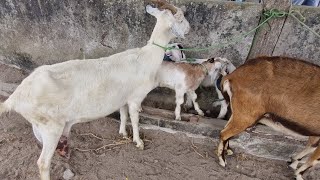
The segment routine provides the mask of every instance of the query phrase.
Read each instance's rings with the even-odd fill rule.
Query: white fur
[[[207,87],[214,85],[215,87],[215,89],[219,99],[219,101],[214,102],[213,105],[215,107],[220,105],[221,106],[219,114],[217,118],[221,118],[220,119],[224,118],[227,113],[228,108],[228,104],[227,103],[223,98],[223,96],[221,92],[218,88],[215,83],[218,77],[215,78],[211,76],[207,76],[203,81],[201,84],[202,86]],[[220,71],[221,75],[224,76],[233,72],[236,68],[229,60],[225,58],[218,57],[214,59],[217,61],[220,61],[222,65]]]
[[[176,110],[175,109],[176,119],[181,119],[179,118],[180,111],[180,107],[178,104],[183,103],[183,97],[182,92],[184,95],[187,91],[185,90],[180,92],[179,90],[177,91],[174,85],[183,80],[186,75],[183,73],[173,72],[175,71],[170,69],[168,70],[161,70],[165,67],[162,66],[160,69],[158,74],[159,78],[160,87],[167,87],[176,90]],[[221,106],[219,114],[217,118],[223,119],[227,113],[228,106],[227,101],[223,100],[223,96],[221,92],[218,88],[215,83],[218,78],[218,75],[212,76],[214,75],[207,75],[200,84],[205,87],[209,87],[214,86],[219,99],[219,101],[214,102],[213,105],[214,107]],[[172,61],[179,62],[185,62],[186,57],[184,53],[182,52],[178,46],[179,43],[172,43],[167,46],[172,47],[176,49],[166,50],[166,54]],[[228,74],[233,72],[236,68],[227,58],[216,57],[215,60],[220,61],[221,65],[220,73],[224,76]],[[193,90],[191,93],[187,93],[187,97],[186,104],[187,107],[191,107],[193,103],[196,110],[200,115],[204,113],[202,111],[199,107],[198,103],[195,102],[196,98],[196,94]],[[201,64],[209,59],[196,59],[195,62],[190,63],[196,63]],[[166,71],[173,71],[171,72],[164,72]],[[178,114],[178,118],[177,117]]]
[[[176,105],[175,112],[176,120],[182,120],[180,115],[181,111],[181,105],[184,101],[184,94],[187,94],[187,103],[192,102],[196,111],[198,112],[198,114],[203,116],[204,114],[196,101],[198,95],[194,92],[200,85],[203,80],[208,77],[212,79],[214,83],[217,78],[223,66],[220,62],[214,62],[214,65],[212,65],[212,68],[205,67],[207,63],[203,63],[202,65],[198,64],[197,66],[201,66],[200,70],[203,74],[203,76],[199,77],[196,82],[191,82],[187,82],[186,77],[189,76],[194,76],[194,74],[186,74],[177,63],[163,62],[157,74],[156,78],[157,80],[155,86],[166,87],[175,90],[176,94]],[[191,87],[186,84],[192,83],[194,86]],[[206,75],[206,68],[208,71],[208,75]],[[215,84],[212,82],[211,86]]]
[[[168,10],[161,11],[148,5],[146,8],[147,12],[157,18],[157,22],[148,44],[141,48],[133,49],[107,57],[82,61],[84,60],[73,60],[52,65],[46,65],[38,68],[26,78],[22,82],[8,99],[4,103],[0,105],[0,112],[14,110],[19,113],[32,124],[36,136],[38,140],[43,142],[43,147],[38,162],[41,180],[50,180],[50,174],[49,172],[51,160],[61,135],[69,135],[70,129],[73,124],[89,121],[108,115],[120,108],[124,108],[128,107],[133,127],[133,141],[137,143],[137,147],[143,149],[144,145],[139,136],[138,126],[140,105],[147,93],[153,89],[155,77],[156,73],[162,62],[164,50],[152,44],[154,42],[166,46],[172,38],[178,35],[181,37],[189,31],[189,23],[184,17],[182,11],[178,8],[178,12],[174,15]]]
[[[173,61],[177,62],[182,61],[186,59],[186,57],[183,51],[177,49],[181,49],[178,47],[182,45],[179,43],[172,43],[168,45],[168,47],[173,48],[175,49],[170,49],[166,50],[165,55],[167,56]]]

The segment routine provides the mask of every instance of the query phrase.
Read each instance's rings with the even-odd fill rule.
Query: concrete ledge
[[[230,145],[247,153],[260,157],[287,161],[292,155],[302,150],[306,142],[307,138],[301,138],[288,136],[262,125],[257,125],[256,127],[246,131],[237,136],[230,141]],[[219,134],[227,122],[227,121],[218,119],[202,117],[193,114],[181,113],[182,121],[174,120],[174,112],[166,110],[147,107],[143,107],[143,113],[140,113],[140,123],[146,125],[158,127],[159,129],[163,128],[167,128],[175,132],[182,132],[197,136],[201,136],[211,138],[214,142],[218,142],[219,138]],[[119,121],[119,113],[115,113],[109,116]]]

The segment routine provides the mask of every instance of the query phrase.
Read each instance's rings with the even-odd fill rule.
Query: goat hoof
[[[227,166],[226,165],[226,161],[221,158],[223,157],[219,157],[219,164],[223,167]]]
[[[297,161],[293,161],[293,162],[289,164],[289,168],[290,167],[294,170],[296,170],[299,162]]]
[[[142,142],[138,143],[137,143],[136,147],[140,149],[140,150],[144,150],[144,144],[142,140],[139,140]]]
[[[201,110],[200,112],[199,110],[198,115],[203,116],[204,116],[204,114]]]
[[[180,121],[181,121],[181,117],[176,117],[175,120]]]
[[[227,149],[227,155],[230,156],[234,154],[232,150],[231,149]]]
[[[291,157],[290,160],[286,161],[288,165],[292,164],[295,160],[294,161],[293,157]]]
[[[125,139],[128,139],[128,135],[127,132],[121,132],[118,134],[123,135],[121,136]]]
[[[303,179],[301,174],[297,174],[296,176],[296,180],[305,180]]]
[[[126,134],[121,135],[123,136],[123,139],[128,139],[128,135]]]

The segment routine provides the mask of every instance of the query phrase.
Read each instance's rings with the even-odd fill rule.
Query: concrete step
[[[230,142],[230,146],[240,151],[264,158],[288,161],[292,155],[302,150],[306,143],[307,137],[294,137],[286,135],[280,132],[275,131],[268,127],[258,124],[253,128],[249,129],[235,137]],[[181,132],[188,133],[190,135],[200,136],[212,139],[213,142],[218,143],[220,131],[223,129],[227,122],[226,120],[203,117],[197,115],[185,113],[181,113],[182,120],[180,121],[174,120],[174,112],[166,110],[143,106],[143,111],[140,115],[140,123],[146,125],[153,126],[153,128],[157,127],[160,129],[169,129],[173,132]],[[109,116],[119,121],[119,113],[115,113]]]

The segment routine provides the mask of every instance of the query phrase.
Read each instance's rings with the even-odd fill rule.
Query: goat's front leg
[[[204,114],[202,110],[200,109],[199,105],[196,101],[197,97],[197,93],[196,95],[195,91],[189,91],[188,94],[188,96],[190,96],[192,100],[194,107],[198,114],[199,115],[204,116]]]
[[[225,150],[227,150],[228,152],[229,147],[226,147],[227,142],[228,144],[229,139],[235,136],[244,131],[249,127],[252,126],[253,119],[257,119],[256,118],[255,116],[246,116],[239,113],[235,112],[230,118],[227,124],[220,134],[220,141],[218,147],[218,153],[217,153],[219,160],[219,164],[224,167],[226,166],[226,162],[224,154]]]
[[[139,132],[139,111],[141,106],[140,102],[139,104],[135,103],[128,103],[129,108],[129,112],[132,125],[133,131],[133,142],[136,142],[136,147],[143,150],[144,148],[144,144],[142,140],[140,139]]]
[[[128,115],[128,105],[124,105],[124,106],[120,108],[120,118],[121,122],[120,123],[119,133],[121,136],[122,134],[124,138],[127,138],[128,136],[128,134],[126,130],[126,125],[129,113]]]

